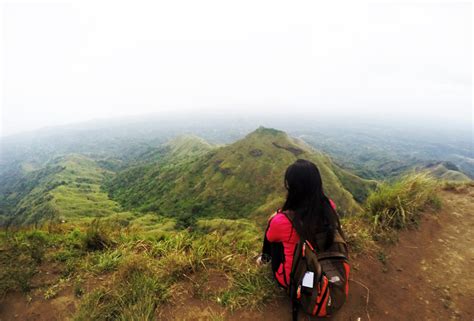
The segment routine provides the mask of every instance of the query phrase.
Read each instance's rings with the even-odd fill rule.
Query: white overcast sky
[[[1,78],[2,82],[1,103],[1,135],[8,135],[41,127],[101,118],[172,111],[227,110],[247,112],[268,112],[286,110],[305,113],[337,115],[341,117],[361,116],[415,119],[469,127],[472,122],[472,2],[368,3],[357,1],[202,1],[81,1],[2,1]]]

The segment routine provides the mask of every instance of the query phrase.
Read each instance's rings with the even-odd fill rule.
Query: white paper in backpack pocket
[[[302,286],[309,288],[313,288],[314,280],[314,273],[312,272],[306,272],[303,278],[302,282]]]
[[[334,283],[341,281],[339,280],[341,279],[337,276],[334,276],[330,278],[329,281],[329,282]]]

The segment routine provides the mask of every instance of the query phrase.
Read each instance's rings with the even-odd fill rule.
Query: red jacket
[[[299,239],[299,237],[288,218],[282,213],[277,213],[271,218],[266,235],[269,242],[280,242],[283,244],[285,260],[278,269],[275,276],[280,285],[287,287],[289,283],[294,251]],[[336,209],[334,202],[330,199],[331,206]]]

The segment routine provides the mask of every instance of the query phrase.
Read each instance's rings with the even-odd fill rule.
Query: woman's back
[[[299,236],[296,232],[291,223],[284,213],[278,212],[271,217],[266,234],[268,241],[275,243],[282,243],[283,246],[284,260],[275,274],[276,279],[282,286],[287,287],[289,283],[289,279],[292,266],[294,250],[299,240]],[[329,200],[332,207],[335,211],[336,207],[333,201]]]

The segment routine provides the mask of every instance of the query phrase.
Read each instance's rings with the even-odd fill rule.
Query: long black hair
[[[322,181],[320,173],[316,165],[310,161],[299,159],[288,167],[285,174],[284,183],[287,190],[287,197],[282,209],[284,211],[290,211],[294,212],[295,218],[301,222],[301,227],[300,236],[311,242],[312,244],[317,245],[316,234],[323,232],[327,233],[325,248],[331,245],[338,223],[336,214],[333,209],[328,198],[324,195]]]

